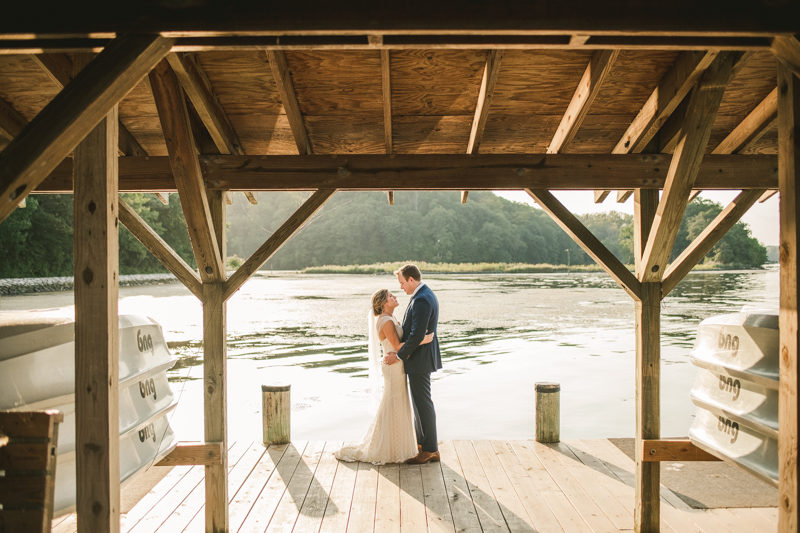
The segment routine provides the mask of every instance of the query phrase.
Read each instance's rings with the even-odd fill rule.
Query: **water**
[[[534,436],[534,382],[553,381],[561,383],[561,438],[633,437],[635,426],[635,362],[634,307],[631,299],[604,273],[582,274],[494,274],[425,276],[440,301],[439,342],[443,352],[443,370],[433,375],[433,391],[440,439],[527,438]],[[366,327],[370,294],[387,287],[400,298],[399,319],[408,301],[393,276],[313,275],[279,273],[258,275],[228,301],[228,380],[229,440],[259,440],[261,436],[261,384],[292,383],[292,438],[296,440],[360,440],[372,416],[367,412]],[[744,303],[778,308],[779,275],[776,267],[764,271],[692,272],[662,303],[662,436],[686,436],[695,411],[688,394],[697,372],[688,359],[699,321],[710,316],[738,311]],[[119,313],[148,314],[163,325],[166,337],[179,361],[169,376],[181,402],[171,420],[181,440],[203,440],[202,345],[202,309],[198,300],[179,284],[120,288]],[[72,306],[73,292],[2,297],[1,310]]]

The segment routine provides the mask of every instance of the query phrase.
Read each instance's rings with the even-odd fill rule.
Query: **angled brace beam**
[[[144,220],[125,202],[120,197],[119,202],[119,218],[123,225],[180,281],[196,296],[202,300],[202,288],[201,281],[198,275]]]
[[[498,79],[503,55],[503,50],[487,50],[486,61],[472,125],[470,131],[470,135],[466,152],[468,154],[478,153],[482,139],[490,108],[494,90]],[[461,203],[466,204],[469,191],[461,191]]]
[[[780,36],[772,39],[771,49],[773,53],[783,65],[793,72],[795,76],[800,77],[800,42],[796,37]]]
[[[749,190],[741,192],[675,260],[666,270],[662,284],[662,299],[666,296],[740,219],[756,202],[765,191],[761,190]]]
[[[595,52],[581,79],[551,142],[547,149],[546,154],[556,154],[562,152],[574,138],[578,131],[601,87],[604,80],[610,71],[619,53],[619,50],[600,50]]]
[[[776,124],[777,118],[778,92],[777,87],[763,100],[757,105],[711,153],[716,154],[738,154],[745,150],[748,146],[762,137],[766,131]]]
[[[147,73],[169,50],[175,40],[152,35],[126,35],[115,39],[60,92],[0,154],[0,223],[12,212],[16,205],[40,184],[76,146]]]
[[[30,56],[48,76],[59,89],[63,89],[72,79],[73,66],[72,61],[66,54],[56,53],[49,54],[35,54]],[[119,154],[123,156],[147,156],[148,154],[135,138],[125,127],[120,120],[118,125],[119,135]]]
[[[269,50],[267,54],[272,72],[294,137],[300,155],[313,155],[313,149],[303,119],[285,56],[282,50]]]
[[[149,74],[151,87],[167,145],[171,167],[180,198],[200,276],[204,283],[218,283],[225,279],[225,271],[212,222],[210,210],[192,133],[187,109],[182,90],[177,78],[166,60],[159,63]]]
[[[20,134],[29,123],[11,104],[0,98],[0,135],[5,136],[8,140],[12,140]]]
[[[336,191],[335,189],[319,189],[308,200],[275,231],[265,243],[248,258],[245,262],[225,283],[222,299],[227,300],[271,257],[325,204]]]
[[[591,257],[635,300],[641,300],[640,294],[641,284],[634,274],[629,271],[582,223],[547,190],[543,189],[526,189],[526,191],[577,244]]]
[[[384,124],[385,148],[386,154],[393,154],[392,114],[391,91],[391,54],[389,49],[381,49],[380,54],[382,85],[382,100]],[[394,200],[393,191],[387,191],[389,204],[394,206]]]
[[[643,282],[656,282],[661,281],[692,189],[697,176],[724,91],[735,75],[753,55],[748,52],[726,52],[718,55],[703,75],[689,99],[686,116],[668,172],[663,194],[659,205],[642,259],[642,269],[639,280]]]

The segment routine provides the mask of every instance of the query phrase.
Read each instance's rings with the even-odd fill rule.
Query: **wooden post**
[[[541,382],[535,384],[535,402],[536,418],[535,423],[536,441],[543,443],[556,443],[560,441],[560,384],[556,383]]]
[[[280,384],[278,385],[262,385],[262,407],[263,441],[265,445],[276,444],[287,444],[291,442],[290,409],[291,411],[290,384]]]
[[[656,532],[660,530],[660,463],[643,462],[642,453],[642,440],[660,439],[660,316],[661,282],[647,282],[641,284],[641,300],[635,301],[636,326],[636,498],[634,527],[638,533]]]
[[[203,283],[204,344],[204,422],[206,442],[220,442],[224,451],[221,464],[205,465],[205,481],[206,497],[205,512],[207,533],[228,532],[228,488],[227,477],[228,467],[227,448],[227,382],[226,361],[227,353],[226,304],[224,296],[224,283]],[[225,242],[225,194],[221,192],[208,197],[210,211],[218,245]]]
[[[118,261],[118,111],[116,106],[85,138],[74,150],[74,249],[76,463],[78,531],[82,533],[118,532],[120,528],[119,394]],[[76,71],[80,71],[87,57],[77,54],[75,61]]]
[[[778,127],[780,207],[780,368],[779,413],[780,430],[778,442],[779,464],[779,531],[783,533],[796,532],[800,526],[798,516],[799,492],[797,469],[798,445],[798,346],[800,342],[800,325],[798,321],[798,281],[797,228],[800,223],[798,216],[798,198],[797,175],[800,162],[800,81],[786,66],[778,62]]]

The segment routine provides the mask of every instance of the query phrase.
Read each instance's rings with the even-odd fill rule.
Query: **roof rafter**
[[[289,123],[300,155],[310,155],[314,153],[301,112],[289,69],[283,51],[277,50],[267,52],[269,62],[284,108]]]

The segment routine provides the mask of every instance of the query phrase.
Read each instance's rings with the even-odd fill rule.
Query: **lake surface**
[[[498,274],[426,276],[424,280],[436,293],[440,303],[439,341],[443,352],[443,370],[432,375],[439,439],[530,438],[534,435],[534,382],[552,381],[561,383],[561,438],[634,437],[635,424],[635,361],[634,306],[631,299],[604,273],[578,274]],[[309,275],[293,273],[259,273],[228,302],[228,378],[229,440],[259,440],[261,436],[261,384],[292,383],[292,438],[298,440],[360,440],[371,419],[367,410],[366,329],[370,295],[380,288],[389,288],[401,302],[396,314],[401,320],[409,297],[400,291],[395,276]],[[763,271],[699,272],[690,274],[662,303],[662,436],[686,436],[695,412],[688,395],[697,372],[688,358],[699,322],[710,316],[739,311],[745,303],[778,309],[779,273],[776,266]],[[163,325],[165,335],[179,361],[169,375],[180,401],[171,421],[181,440],[203,440],[202,347],[202,309],[198,300],[179,284],[120,288],[119,313],[149,315]],[[0,310],[73,306],[73,292],[0,297]]]

